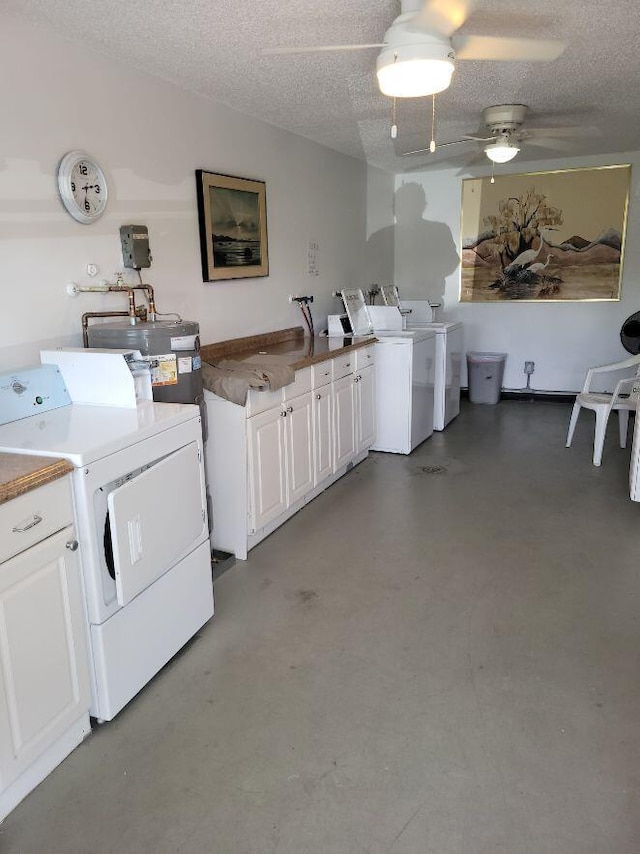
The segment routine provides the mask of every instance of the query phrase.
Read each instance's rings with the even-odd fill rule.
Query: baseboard
[[[546,391],[530,390],[523,389],[519,390],[513,390],[503,389],[501,392],[501,399],[506,400],[516,400],[522,402],[546,402],[569,403],[575,403],[576,393]],[[461,389],[461,397],[468,399],[468,387]]]

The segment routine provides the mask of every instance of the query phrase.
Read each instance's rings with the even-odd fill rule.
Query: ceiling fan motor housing
[[[508,104],[489,107],[483,110],[483,123],[491,130],[492,134],[501,135],[510,134],[517,130],[523,123],[527,112],[527,106],[519,104]]]

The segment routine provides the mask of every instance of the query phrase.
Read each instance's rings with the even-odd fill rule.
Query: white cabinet
[[[372,445],[376,436],[375,374],[375,368],[371,365],[358,371],[354,378],[356,392],[355,396],[356,452],[358,453]]]
[[[44,532],[44,538],[0,564],[0,820],[30,791],[90,732],[89,715],[90,698],[85,620],[77,545],[71,525],[72,513],[69,479],[65,477],[22,496],[0,507],[0,538],[3,554],[17,551],[11,544],[22,527],[30,540],[36,528]],[[46,530],[51,519],[65,515],[66,527],[52,534]],[[16,524],[16,511],[12,504],[17,504],[22,520]]]
[[[251,508],[250,517],[250,531],[254,532],[266,526],[304,496],[313,486],[312,419],[312,394],[305,394],[285,402],[277,409],[271,409],[248,419],[248,435],[250,460],[249,471]]]
[[[304,497],[313,487],[313,439],[312,416],[312,395],[308,393],[285,402],[285,461],[287,488],[287,506],[290,506]]]
[[[330,477],[333,471],[333,458],[332,395],[331,384],[314,390],[312,403],[313,423],[313,484],[315,488],[323,481]]]
[[[287,506],[284,435],[284,413],[279,409],[272,409],[248,419],[248,437],[250,461],[249,469],[251,510],[250,517],[250,531],[255,531],[263,527],[283,513]],[[214,530],[216,524],[214,515]]]
[[[352,460],[356,451],[356,386],[353,373],[336,380],[333,384],[334,440],[333,444],[334,448],[333,465],[335,472]]]
[[[238,559],[245,559],[249,550],[347,471],[349,467],[365,458],[375,435],[375,410],[373,394],[373,346],[339,351],[332,357],[296,372],[295,382],[278,391],[250,391],[245,407],[237,406],[207,391],[205,395],[211,440],[208,444],[206,462],[208,484],[212,497],[212,541],[215,548],[234,553]]]

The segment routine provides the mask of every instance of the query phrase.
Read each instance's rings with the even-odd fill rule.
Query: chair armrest
[[[640,379],[636,376],[621,380],[618,382],[612,395],[610,406],[612,408],[619,402],[630,403],[631,407],[637,405],[637,395],[631,395],[635,386],[640,386]],[[633,400],[629,401],[632,396]]]
[[[595,367],[588,370],[582,392],[588,392],[594,375],[602,373],[614,373],[623,370],[629,370],[633,368],[637,371],[640,367],[640,355],[630,357],[620,362]]]

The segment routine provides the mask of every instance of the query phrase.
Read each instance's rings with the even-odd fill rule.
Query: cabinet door
[[[249,526],[250,533],[258,530],[279,516],[286,508],[286,491],[285,470],[284,409],[272,409],[248,419],[250,501]]]
[[[287,485],[287,502],[289,506],[296,502],[312,489],[313,485],[312,424],[312,394],[305,394],[285,402],[286,420],[284,418],[286,437]]]
[[[316,486],[331,475],[333,470],[332,449],[332,406],[330,385],[316,389],[313,395],[313,451],[314,473],[314,486]]]
[[[333,412],[334,434],[333,462],[335,472],[352,459],[355,454],[355,390],[356,386],[353,375],[349,375],[338,380],[333,383]]]
[[[90,705],[87,644],[78,555],[65,546],[74,539],[73,529],[68,527],[0,565],[0,791],[17,777],[88,711]]]
[[[358,372],[355,378],[356,382],[356,449],[358,453],[368,448],[374,443],[376,434],[375,409],[375,366],[369,366]]]

